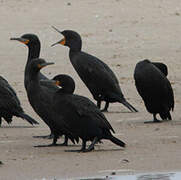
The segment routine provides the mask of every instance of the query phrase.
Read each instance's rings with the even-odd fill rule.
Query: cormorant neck
[[[82,47],[82,43],[81,39],[79,39],[70,43],[72,44],[70,46],[69,44],[70,51],[75,52],[80,52]]]
[[[33,69],[29,69],[27,73],[29,78],[28,80],[31,82],[32,81],[37,82],[35,83],[39,84],[39,75],[40,71],[38,70]]]
[[[35,44],[37,45],[33,45],[28,48],[28,58],[27,63],[31,62],[31,60],[35,58],[39,58],[40,54],[40,48],[41,48],[39,43]]]
[[[40,43],[36,43],[38,44],[30,46],[28,48],[28,57],[27,62],[25,68],[24,81],[24,85],[26,89],[27,87],[27,85],[30,79],[30,75],[28,71],[28,66],[32,59],[37,58],[39,58],[40,52],[40,47],[41,49]],[[37,76],[38,78],[38,75]]]
[[[72,47],[74,48],[70,48],[70,52],[75,52],[73,53],[77,52],[80,52],[81,50],[80,46],[79,48],[77,47]]]
[[[64,88],[60,88],[58,91],[58,93],[65,94],[73,94],[75,88],[73,87],[62,87]]]

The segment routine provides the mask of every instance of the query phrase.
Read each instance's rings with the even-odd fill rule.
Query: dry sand
[[[25,111],[40,122],[39,127],[32,127],[22,120],[15,118],[11,126],[8,126],[4,121],[3,126],[0,130],[0,159],[4,164],[0,166],[0,179],[5,180],[16,180],[43,179],[43,177],[49,179],[58,178],[65,179],[85,176],[104,175],[110,174],[111,170],[127,173],[169,171],[179,171],[181,168],[181,158],[180,154],[181,144],[181,120],[180,111],[181,103],[180,82],[181,78],[180,74],[181,60],[181,4],[180,0],[105,0],[101,1],[97,0],[56,0],[52,1],[44,0],[0,0],[0,20],[1,24],[0,31],[1,36],[0,51],[1,64],[0,69],[1,75],[7,79],[17,92]],[[63,151],[67,149],[75,149],[80,148],[80,144],[67,147],[34,148],[33,145],[48,144],[52,140],[34,139],[32,135],[44,135],[49,133],[49,130],[39,117],[35,114],[28,102],[23,83],[24,69],[27,57],[27,48],[21,43],[9,41],[10,37],[16,37],[26,33],[34,33],[38,35],[42,43],[41,57],[42,57],[57,64],[42,71],[48,76],[52,78],[54,74],[64,73],[70,74],[76,80],[76,93],[93,98],[74,70],[70,63],[68,56],[68,48],[59,46],[50,49],[50,45],[58,40],[62,37],[51,28],[53,24],[61,30],[68,29],[72,29],[77,31],[82,35],[83,43],[83,50],[97,56],[110,66],[116,74],[118,78],[125,97],[139,110],[139,113],[131,113],[124,107],[120,104],[116,103],[110,106],[110,113],[104,113],[116,131],[116,136],[127,143],[127,147],[123,150],[108,141],[104,141],[104,144],[97,145],[95,151],[88,153],[70,153]],[[144,120],[151,120],[152,116],[146,112],[144,105],[140,97],[136,91],[133,78],[133,72],[136,63],[144,58],[148,58],[155,61],[161,61],[167,64],[169,68],[169,79],[172,83],[175,95],[175,109],[173,113],[173,121],[159,124],[144,124]]]

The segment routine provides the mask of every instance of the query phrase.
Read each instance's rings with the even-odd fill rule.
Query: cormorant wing
[[[15,91],[13,89],[9,84],[7,80],[6,80],[2,77],[0,75],[0,107],[6,108],[11,110],[15,108],[13,107],[17,107],[19,106],[20,108],[20,102],[17,96]]]
[[[72,114],[76,113],[80,118],[84,116],[88,117],[89,120],[92,121],[96,122],[99,127],[103,128],[110,129],[114,132],[113,128],[107,120],[103,113],[99,110],[95,104],[87,98],[82,96],[76,95],[70,95],[70,96],[66,98],[66,102],[64,104],[67,108],[68,109],[70,110]]]
[[[167,102],[169,106],[169,108],[171,108],[173,112],[174,108],[174,95],[173,90],[169,81],[169,79],[165,85],[165,90],[166,94],[165,95],[167,98]]]
[[[95,84],[101,88],[103,86],[105,90],[105,87],[109,87],[110,89],[110,86],[117,84],[119,89],[119,83],[115,75],[112,70],[108,67],[109,66],[94,56],[88,54],[84,52],[80,52],[77,56],[73,57],[76,58],[73,63],[73,65],[81,78],[84,82],[88,82],[87,87],[89,83],[89,85],[95,87]],[[95,83],[96,82],[98,83]]]

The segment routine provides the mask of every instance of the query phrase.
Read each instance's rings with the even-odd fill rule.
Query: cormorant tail
[[[172,120],[172,118],[170,112],[168,112],[168,119],[171,120]]]
[[[115,144],[122,147],[125,147],[126,145],[124,142],[115,137],[111,135],[110,137],[109,135],[109,140],[110,140]]]
[[[120,104],[121,103],[127,107],[130,111],[134,112],[138,112],[137,108],[136,110],[130,103],[128,103],[125,99],[123,100],[124,99],[120,100]]]
[[[71,136],[67,137],[70,139],[73,144],[75,144],[75,141],[73,137]]]
[[[171,120],[172,120],[172,118],[170,112],[168,111],[169,112],[165,112],[159,113],[159,114],[162,120],[168,120],[166,119]]]
[[[77,136],[76,135],[75,139],[78,145],[79,141],[79,137]]]
[[[39,124],[39,123],[28,115],[24,113],[20,113],[18,114],[19,116],[20,117],[26,120],[31,124],[33,125],[34,124]]]

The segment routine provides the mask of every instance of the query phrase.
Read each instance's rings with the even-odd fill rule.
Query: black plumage
[[[150,62],[154,65],[166,76],[168,75],[168,70],[167,66],[163,63],[159,62]]]
[[[4,119],[8,124],[12,122],[12,117],[14,116],[19,117],[26,120],[27,121],[31,124],[39,124],[39,123],[24,112],[22,107],[21,106],[20,102],[17,96],[15,91],[14,90],[10,85],[7,80],[0,76],[0,125],[1,127],[2,118],[4,118]]]
[[[60,41],[52,45],[52,46],[56,44],[61,44],[69,47],[70,48],[69,55],[70,60],[74,68],[82,80],[90,91],[93,96],[93,98],[97,101],[97,105],[100,109],[101,105],[101,101],[105,101],[106,103],[105,107],[104,107],[103,111],[107,111],[109,104],[115,102],[119,102],[123,104],[130,110],[133,112],[137,112],[137,110],[131,105],[127,102],[120,88],[119,83],[115,75],[112,70],[108,67],[109,66],[96,57],[82,51],[81,52],[82,45],[82,41],[80,35],[74,31],[68,30],[61,32],[54,28],[64,36],[64,38]]]
[[[95,143],[100,142],[101,139],[108,139],[112,141],[114,143],[122,147],[125,147],[125,143],[118,139],[112,135],[111,131],[114,132],[113,128],[107,120],[103,113],[98,109],[96,105],[87,98],[79,95],[72,94],[72,89],[74,89],[75,84],[71,77],[66,75],[57,75],[57,76],[53,78],[54,82],[61,87],[54,95],[52,103],[54,118],[53,118],[57,125],[60,121],[59,122],[56,118],[62,117],[68,130],[73,134],[76,135],[82,139],[82,147],[79,151],[85,152],[93,150],[94,148]],[[86,150],[86,142],[88,141],[92,141],[91,145]]]
[[[18,38],[11,38],[11,40],[16,40],[24,44],[28,47],[28,56],[25,68],[24,77],[24,85],[27,92],[27,88],[29,80],[29,75],[27,69],[30,62],[35,58],[39,58],[40,55],[41,45],[40,41],[37,35],[33,34],[25,34]],[[45,87],[47,91],[54,92],[57,90],[57,87],[52,84],[50,84],[47,89],[46,87]],[[45,75],[40,72],[39,71],[38,78],[39,76],[39,80],[44,79],[48,79]],[[33,136],[35,137],[52,138],[53,136],[52,132],[51,130],[51,134],[47,136]],[[42,83],[39,83],[43,86],[47,86]]]
[[[52,92],[48,90],[49,86],[41,86],[40,83],[39,76],[38,76],[40,69],[46,66],[55,63],[47,63],[45,60],[41,59],[34,59],[28,64],[27,69],[27,74],[29,77],[29,81],[27,84],[27,91],[28,99],[31,105],[35,111],[42,119],[48,126],[51,130],[54,136],[53,137],[53,143],[50,145],[43,145],[43,147],[50,146],[56,146],[57,138],[62,135],[66,135],[65,142],[62,144],[58,144],[61,145],[67,145],[68,139],[69,138],[71,139],[74,144],[74,139],[78,142],[78,138],[74,137],[64,128],[63,121],[61,121],[61,117],[60,117],[56,120],[60,123],[57,126],[57,124],[54,120],[53,111],[52,113],[51,106],[53,94]],[[42,147],[41,145],[37,147]],[[59,89],[58,86],[57,89]]]
[[[156,118],[156,114],[159,114],[162,120],[172,120],[171,116],[170,111],[174,109],[174,96],[173,91],[171,85],[169,81],[163,73],[148,60],[145,60],[138,62],[135,68],[134,74],[135,84],[138,92],[144,101],[147,111],[153,114],[153,122],[161,122],[157,119]]]

